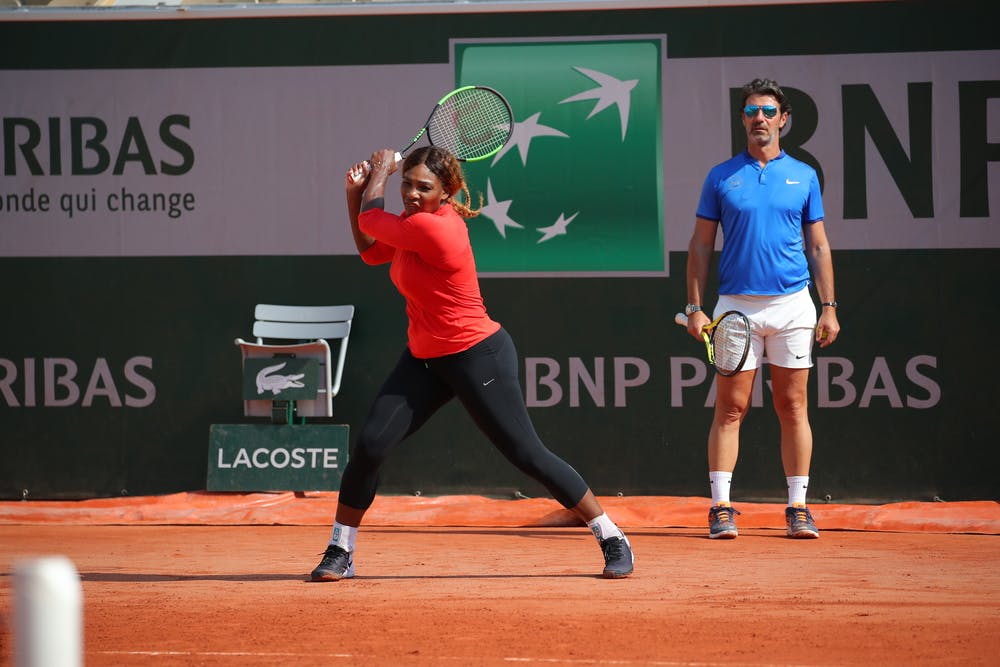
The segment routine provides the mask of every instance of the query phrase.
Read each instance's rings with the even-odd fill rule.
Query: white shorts
[[[746,314],[751,326],[751,343],[744,369],[759,368],[765,363],[786,368],[811,368],[813,364],[811,356],[817,321],[817,312],[807,287],[795,293],[775,296],[735,295],[720,295],[714,313],[714,318],[729,310],[736,310]]]

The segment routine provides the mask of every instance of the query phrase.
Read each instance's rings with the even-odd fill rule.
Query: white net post
[[[79,667],[83,664],[82,627],[82,593],[79,575],[69,559],[62,556],[48,556],[17,562],[13,568],[14,608],[13,628],[14,632],[14,667]]]

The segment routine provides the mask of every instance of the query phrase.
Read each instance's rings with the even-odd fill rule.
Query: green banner
[[[484,214],[468,223],[480,269],[486,306],[516,340],[526,403],[544,444],[571,463],[598,494],[706,495],[706,440],[714,408],[716,384],[698,343],[672,321],[686,300],[686,250],[702,178],[732,151],[733,90],[755,76],[776,77],[793,99],[793,123],[781,146],[820,165],[843,331],[835,346],[819,351],[808,383],[815,446],[809,493],[817,500],[1000,499],[997,396],[967,357],[970,337],[955,317],[974,320],[977,333],[1000,325],[993,303],[999,246],[997,146],[1000,45],[993,0],[551,10],[488,12],[486,6],[390,15],[391,8],[326,8],[335,14],[277,17],[234,7],[209,21],[170,17],[154,9],[133,20],[64,20],[46,8],[0,16],[0,89],[18,92],[0,97],[0,283],[8,286],[0,335],[0,497],[33,499],[155,494],[206,488],[206,458],[213,488],[334,488],[346,458],[347,430],[317,428],[350,423],[357,437],[382,383],[405,347],[407,315],[387,270],[358,260],[339,182],[348,164],[413,133],[432,102],[458,83],[490,84],[510,98],[517,125],[514,139],[501,155],[466,166],[473,195],[484,194]],[[246,382],[234,338],[249,336],[258,303],[357,304],[345,370],[332,418],[286,427],[253,423],[243,413],[245,391],[262,398]],[[455,400],[392,453],[383,469],[380,493],[484,493],[504,497],[548,495],[494,449]],[[770,385],[762,372],[741,435],[738,498],[780,499],[785,490]],[[288,402],[284,377],[310,373],[284,366],[264,374],[272,400]],[[747,26],[768,25],[779,39],[741,40]],[[206,453],[211,424],[234,426]],[[421,39],[389,39],[375,52],[365,46],[373,34]],[[933,30],[891,30],[887,26],[934,26]],[[387,195],[399,211],[397,185]]]
[[[456,83],[488,85],[502,92],[512,104],[516,125],[510,142],[493,158],[465,166],[471,189],[484,193],[483,223],[470,226],[478,267],[484,273],[581,274],[663,273],[665,269],[662,202],[661,81],[664,39],[643,39],[465,43],[455,45]]]

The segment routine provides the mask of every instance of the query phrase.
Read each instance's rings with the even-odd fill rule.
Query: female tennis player
[[[405,299],[408,322],[408,343],[376,397],[344,472],[332,535],[320,564],[311,572],[312,581],[334,581],[354,576],[354,542],[365,513],[375,498],[380,469],[392,449],[419,428],[442,406],[457,396],[480,429],[513,465],[546,487],[553,497],[587,524],[599,542],[605,559],[604,578],[626,578],[633,570],[633,556],[628,539],[604,511],[578,471],[544,446],[531,423],[518,378],[518,356],[509,334],[487,314],[481,294],[471,244],[465,220],[479,214],[469,207],[470,196],[459,161],[446,150],[428,145],[408,154],[402,164],[401,194],[405,212],[396,216],[385,211],[384,197],[389,176],[397,171],[393,149],[376,150],[369,161],[354,164],[344,178],[350,226],[362,260],[371,266],[391,262],[390,278]]]

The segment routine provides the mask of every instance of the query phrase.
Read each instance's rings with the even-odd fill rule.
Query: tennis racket
[[[749,351],[751,338],[749,319],[740,311],[727,311],[702,328],[702,337],[705,343],[708,360],[722,376],[732,376],[742,370]],[[688,327],[688,317],[679,312],[675,317],[675,322],[681,326]]]
[[[440,99],[431,112],[423,126],[404,149],[395,153],[396,162],[400,161],[426,132],[430,144],[448,150],[460,161],[477,161],[491,157],[501,150],[512,134],[514,125],[512,109],[506,99],[497,91],[489,87],[469,85],[455,89]],[[357,173],[351,177],[355,182],[361,178],[361,174]]]

